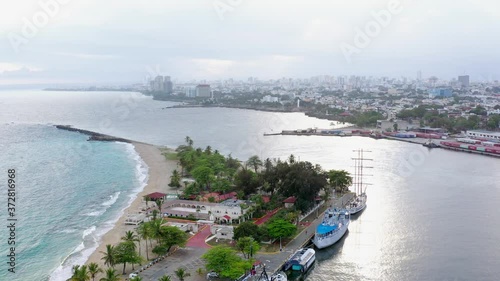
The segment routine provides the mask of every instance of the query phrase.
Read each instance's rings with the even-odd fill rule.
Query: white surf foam
[[[149,168],[137,152],[132,144],[128,144],[120,143],[126,146],[126,150],[129,154],[129,157],[136,162],[135,172],[137,183],[130,193],[129,200],[124,208],[119,211],[113,218],[103,223],[98,227],[92,226],[84,231],[82,237],[83,242],[79,244],[71,254],[66,257],[63,261],[50,275],[50,281],[65,281],[71,277],[72,267],[77,264],[84,264],[92,253],[97,249],[98,243],[107,232],[112,229],[118,220],[124,213],[125,209],[129,207],[134,200],[136,199],[138,194],[143,190],[147,183],[149,176],[148,172]],[[102,205],[108,208],[116,202],[121,192],[117,192],[107,201],[101,204]]]

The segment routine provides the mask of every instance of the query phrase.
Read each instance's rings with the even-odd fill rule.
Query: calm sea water
[[[318,263],[306,280],[498,280],[500,272],[500,213],[497,207],[500,197],[500,163],[499,159],[440,150],[428,150],[420,146],[399,142],[363,138],[307,137],[282,136],[264,137],[262,133],[310,127],[331,128],[330,122],[307,117],[299,113],[275,113],[218,108],[206,109],[163,109],[172,103],[156,101],[134,93],[11,91],[0,91],[0,138],[0,164],[3,172],[15,164],[22,184],[19,202],[24,226],[17,231],[27,241],[20,250],[18,279],[5,274],[5,263],[0,263],[0,280],[45,280],[51,274],[53,280],[63,280],[64,259],[82,260],[96,240],[110,225],[130,199],[126,195],[141,185],[138,159],[130,148],[122,144],[85,142],[85,136],[56,130],[46,124],[68,124],[113,135],[161,145],[176,146],[182,143],[185,136],[191,136],[198,146],[210,146],[224,153],[243,159],[255,154],[261,157],[284,158],[292,153],[301,159],[320,164],[326,169],[344,169],[352,171],[352,150],[362,148],[372,150],[368,157],[373,159],[369,181],[373,184],[368,189],[369,200],[367,209],[351,223],[349,234],[339,244],[318,253]],[[79,155],[68,160],[66,154]],[[0,212],[0,219],[4,220],[5,212]]]

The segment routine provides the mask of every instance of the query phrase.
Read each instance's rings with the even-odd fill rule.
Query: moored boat
[[[363,166],[363,161],[368,160],[373,160],[369,159],[363,158],[363,152],[371,152],[362,150],[355,150],[358,154],[356,158],[353,158],[355,164],[355,168],[353,180],[353,185],[355,196],[347,203],[346,208],[347,212],[351,215],[357,214],[366,208],[367,197],[366,190],[366,186],[368,183],[363,182],[363,170],[367,168],[372,168]]]
[[[310,248],[304,248],[297,250],[289,259],[284,265],[283,268],[284,271],[290,270],[295,271],[305,272],[310,269],[312,265],[315,261],[315,250]]]
[[[346,208],[350,215],[353,215],[358,213],[365,209],[366,205],[367,197],[366,193],[361,193],[363,194],[357,195],[350,201],[346,207]]]
[[[334,244],[342,238],[347,231],[350,221],[350,215],[348,211],[344,209],[342,210],[328,209],[325,213],[322,223],[319,225],[317,227],[313,241],[314,245],[319,249],[325,248]]]

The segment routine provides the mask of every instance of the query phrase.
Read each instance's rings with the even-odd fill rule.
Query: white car
[[[129,276],[129,278],[133,278],[138,276],[138,274],[136,273],[131,273]]]
[[[217,273],[212,271],[212,272],[207,273],[206,279],[209,280],[213,279],[214,278],[218,278],[219,276]]]

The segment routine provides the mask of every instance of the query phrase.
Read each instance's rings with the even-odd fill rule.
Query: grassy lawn
[[[162,154],[164,155],[167,160],[174,160],[174,161],[178,160],[177,153],[169,149],[161,149]]]

